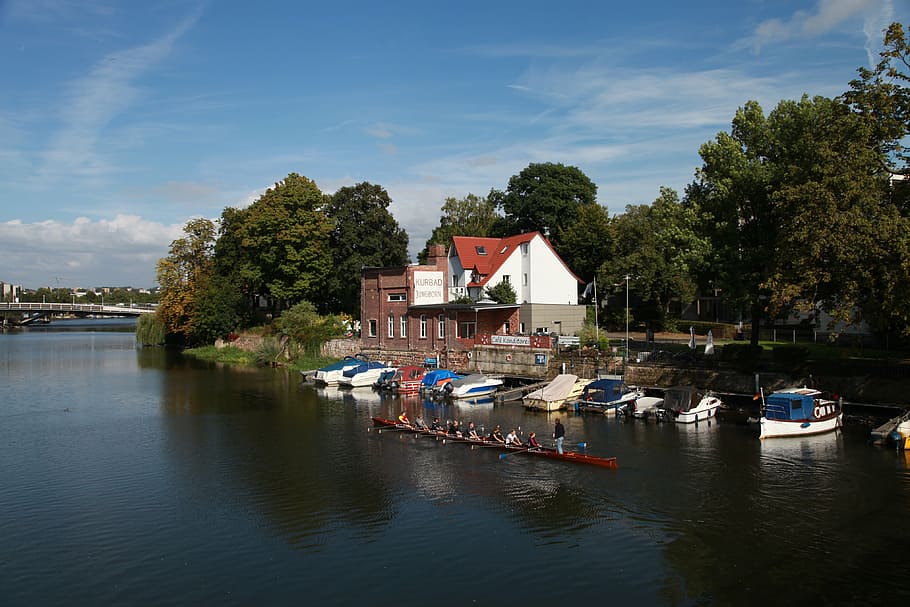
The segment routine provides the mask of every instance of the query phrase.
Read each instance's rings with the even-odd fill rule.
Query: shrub
[[[136,336],[137,342],[141,345],[161,345],[165,343],[166,332],[163,324],[156,314],[141,314],[138,319],[136,329]]]
[[[763,352],[762,346],[753,346],[750,344],[725,344],[720,351],[720,358],[723,362],[731,364],[738,370],[745,372],[750,372],[756,369]]]

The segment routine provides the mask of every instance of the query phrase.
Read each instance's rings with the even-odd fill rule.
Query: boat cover
[[[554,401],[564,400],[569,397],[578,379],[577,375],[569,374],[559,374],[549,384],[528,394],[525,398],[529,400]]]

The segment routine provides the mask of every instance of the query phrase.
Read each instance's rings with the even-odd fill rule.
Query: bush
[[[273,337],[264,337],[255,352],[255,359],[258,365],[263,366],[272,366],[277,365],[278,361],[284,350],[279,340]]]
[[[794,345],[777,345],[773,347],[772,356],[774,363],[779,369],[790,371],[799,371],[803,369],[808,358],[808,348],[804,346]]]
[[[756,370],[763,351],[762,345],[754,346],[750,344],[726,344],[720,350],[720,360],[724,362],[732,365],[738,370],[744,372],[750,372]]]
[[[136,336],[137,342],[141,345],[161,345],[165,343],[166,332],[164,324],[158,318],[156,314],[141,314],[138,319],[136,329]]]

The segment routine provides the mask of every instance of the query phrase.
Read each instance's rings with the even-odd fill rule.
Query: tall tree
[[[662,187],[658,198],[650,205],[629,206],[624,214],[617,217],[613,224],[611,260],[601,266],[599,277],[604,285],[624,283],[625,275],[631,276],[630,289],[642,300],[650,303],[657,314],[656,321],[663,327],[668,327],[671,301],[678,300],[688,302],[696,296],[699,274],[705,267],[711,251],[709,239],[698,232],[700,218],[696,209],[681,203],[676,190]]]
[[[596,204],[596,185],[577,167],[553,163],[533,163],[516,175],[511,177],[505,192],[491,191],[490,197],[504,214],[496,229],[499,234],[503,236],[535,231],[547,234],[552,244],[557,247],[560,243],[563,229],[577,220],[579,207]]]
[[[202,218],[189,220],[184,228],[184,237],[176,239],[171,243],[168,256],[159,260],[157,264],[157,281],[161,289],[159,304],[156,314],[163,324],[170,339],[185,343],[193,341],[193,320],[195,308],[201,296],[201,288],[211,275],[213,266],[212,261],[215,238],[215,227],[212,221]]]
[[[460,199],[452,197],[446,199],[441,209],[442,213],[440,223],[433,231],[424,248],[418,255],[418,261],[426,264],[430,244],[443,244],[448,246],[453,236],[470,236],[483,237],[490,236],[493,227],[499,217],[496,211],[496,204],[488,197],[480,197],[470,193],[465,197]]]
[[[345,312],[359,316],[360,302],[360,277],[363,266],[397,266],[408,264],[408,236],[388,210],[391,200],[385,189],[378,185],[363,182],[354,186],[340,188],[330,199],[326,212],[333,223],[330,241],[333,268],[329,278],[326,296],[318,300],[323,312]]]
[[[576,221],[564,227],[557,252],[570,269],[587,283],[593,280],[598,269],[612,258],[613,235],[612,220],[607,209],[599,204],[586,204],[579,207]]]
[[[261,296],[267,298],[271,311],[276,312],[302,300],[319,301],[324,295],[325,285],[331,272],[332,260],[330,249],[331,223],[325,211],[326,199],[312,180],[292,172],[284,180],[268,190],[249,207],[239,212],[225,212],[222,217],[223,223],[217,253],[220,258],[217,262],[220,272],[230,266],[242,281],[244,289],[254,297]]]

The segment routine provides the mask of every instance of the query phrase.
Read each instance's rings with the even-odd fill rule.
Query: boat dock
[[[906,411],[900,415],[894,417],[871,431],[870,438],[873,444],[882,444],[888,439],[891,433],[896,429],[898,425],[905,421],[910,420],[910,411]]]
[[[500,389],[496,393],[497,402],[520,400],[526,395],[531,392],[547,385],[549,381],[536,382],[536,383],[519,386],[505,390]]]

